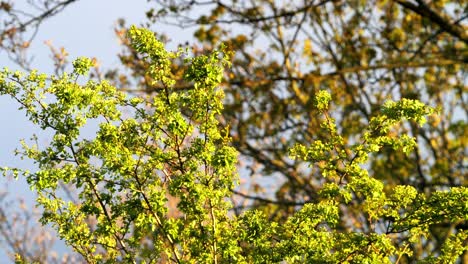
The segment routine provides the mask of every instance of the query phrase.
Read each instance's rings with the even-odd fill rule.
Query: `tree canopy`
[[[155,8],[147,11],[148,26],[162,22],[195,29],[197,43],[169,53],[151,31],[134,27],[128,29],[122,21],[116,31],[123,44],[120,61],[132,74],[114,70],[81,84],[77,80],[87,79],[92,61],[83,57],[74,61],[74,72],[48,76],[32,71],[25,73],[2,71],[1,93],[11,95],[27,113],[33,123],[56,132],[53,141],[45,148],[24,145],[24,155],[38,162],[40,171],[28,173],[14,169],[10,171],[24,175],[39,195],[38,203],[44,208],[42,222],[52,224],[62,238],[89,262],[113,261],[236,262],[266,262],[381,263],[444,262],[467,261],[468,194],[466,172],[466,64],[467,60],[466,1],[236,1],[154,1]],[[95,138],[83,140],[78,135],[88,119],[97,119],[100,124]],[[70,200],[60,195],[61,182],[76,187],[78,200]],[[3,11],[13,15],[11,4],[2,3]],[[237,172],[246,183],[239,186]]]

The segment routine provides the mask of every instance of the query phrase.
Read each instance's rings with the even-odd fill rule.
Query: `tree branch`
[[[446,32],[468,44],[468,35],[466,30],[462,27],[457,26],[457,23],[452,23],[443,18],[440,14],[433,10],[422,1],[418,1],[418,6],[412,3],[405,0],[393,0],[397,3],[404,8],[412,11],[427,19],[436,24],[442,29]]]

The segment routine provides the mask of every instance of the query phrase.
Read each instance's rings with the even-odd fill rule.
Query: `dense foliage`
[[[82,215],[95,215],[85,221],[92,232],[106,228],[94,225],[103,212],[109,211],[108,217],[117,224],[128,223],[128,232],[135,232],[132,217],[119,215],[118,203],[128,203],[131,190],[141,191],[131,181],[155,175],[160,179],[162,187],[156,188],[167,209],[167,219],[173,219],[168,229],[181,238],[171,243],[161,230],[151,236],[142,229],[140,245],[152,250],[154,238],[161,237],[160,250],[174,244],[182,259],[193,259],[182,245],[190,236],[180,232],[193,229],[193,221],[202,221],[194,235],[202,246],[189,248],[190,252],[204,249],[220,261],[240,262],[240,255],[248,262],[270,262],[282,259],[299,262],[321,257],[328,262],[365,262],[360,256],[379,263],[385,260],[398,263],[431,262],[468,262],[466,194],[467,118],[467,0],[302,0],[282,1],[260,0],[150,0],[146,26],[155,30],[157,39],[164,41],[172,37],[160,34],[160,22],[193,30],[195,39],[185,46],[193,52],[191,60],[185,51],[166,52],[150,33],[141,31],[147,40],[135,36],[136,28],[129,32],[122,19],[115,31],[124,46],[119,58],[126,71],[91,68],[91,75],[86,70],[95,63],[86,59],[75,60],[73,73],[66,75],[66,50],[51,48],[56,66],[55,77],[40,75],[31,71],[28,49],[40,25],[79,0],[29,0],[22,4],[18,1],[0,1],[0,49],[27,72],[23,74],[3,71],[2,92],[15,96],[32,119],[47,130],[60,134],[50,146],[24,151],[42,166],[43,173],[50,174],[47,166],[56,168],[57,199],[69,198],[77,207],[87,205]],[[7,214],[11,207],[2,203],[4,196],[0,192],[0,234],[7,239],[0,240],[27,261],[51,262],[47,246],[33,252],[28,232],[15,232],[20,220]],[[169,187],[187,171],[200,177],[212,174],[209,185],[219,181],[216,198],[205,192],[199,180],[191,181],[200,193],[197,202],[226,217],[213,218],[202,211],[196,220],[186,217],[188,210],[176,206],[199,208],[185,203],[184,197]],[[108,123],[116,128],[100,127],[95,139],[78,136],[87,117],[91,124]],[[130,247],[125,229],[119,229],[114,242],[118,252]],[[237,240],[236,244],[223,249],[224,242],[216,240],[216,232]],[[91,181],[72,181],[75,171],[100,177]],[[177,165],[170,140],[180,143],[182,165]],[[210,118],[202,120],[196,109],[204,103],[214,105],[205,112]],[[175,252],[155,255],[160,261],[175,260]],[[219,154],[233,164],[214,164],[212,158]],[[41,180],[42,190],[53,193],[54,184]],[[97,250],[106,258],[111,255],[96,239]],[[193,71],[210,66],[211,77]],[[207,126],[220,135],[205,139]],[[161,122],[162,126],[142,128],[150,120]],[[143,203],[149,189],[142,189],[137,206]],[[198,154],[201,140],[212,147]],[[71,171],[71,179],[62,179],[63,168]],[[127,176],[132,163],[135,168],[136,179]],[[93,188],[89,184],[96,186],[96,194],[78,195]],[[227,203],[218,207],[208,203],[217,199]],[[31,184],[40,178],[35,171],[29,177]],[[43,234],[33,240],[47,245]],[[235,184],[234,170],[238,172],[240,185]],[[215,168],[231,168],[218,175]],[[151,165],[153,155],[164,155]],[[100,132],[110,133],[114,139],[103,137]],[[114,191],[124,198],[108,197]],[[36,98],[49,108],[30,101]],[[219,230],[209,232],[210,222]],[[41,100],[40,90],[49,96]],[[97,199],[103,201],[103,205],[91,203]],[[132,255],[137,262],[145,257]],[[237,252],[225,257],[221,252]],[[168,111],[155,117],[155,112]],[[229,159],[236,155],[238,163]],[[76,144],[72,153],[69,144]]]
[[[404,124],[424,125],[427,115],[433,114],[434,109],[412,99],[385,102],[353,140],[345,140],[329,110],[334,94],[322,89],[310,95],[321,133],[329,136],[303,144],[299,142],[289,150],[289,158],[304,161],[325,180],[318,190],[315,201],[307,202],[284,220],[271,218],[262,210],[246,210],[240,215],[230,213],[232,191],[239,177],[236,172],[237,152],[231,145],[228,127],[224,127],[217,121],[222,113],[224,93],[218,86],[222,81],[225,67],[230,64],[231,54],[227,49],[192,57],[186,51],[168,52],[151,31],[132,27],[128,32],[132,49],[137,51],[148,66],[148,74],[161,91],[153,96],[128,96],[106,81],[83,81],[93,63],[85,57],[73,61],[74,71],[57,76],[49,76],[33,71],[27,74],[3,70],[0,75],[0,92],[18,102],[31,121],[45,130],[54,131],[53,141],[46,147],[24,143],[19,154],[36,161],[40,170],[29,172],[8,167],[3,169],[25,178],[38,196],[37,202],[44,210],[41,220],[42,224],[51,224],[62,238],[89,263],[109,262],[149,263],[153,262],[200,263],[249,263],[286,261],[290,263],[314,262],[321,263],[382,263],[397,262],[414,254],[435,225],[456,227],[468,218],[468,188],[454,187],[425,194],[411,185],[389,185],[369,169],[369,158],[389,148],[409,156],[417,144],[416,139],[401,132]],[[418,257],[428,263],[453,262],[467,249],[468,232],[462,228],[456,228],[442,241],[440,250]],[[191,85],[190,89],[177,89],[172,64],[183,62],[183,82]],[[100,123],[94,138],[81,138],[80,132],[90,119]],[[72,200],[60,191],[60,182],[76,187],[77,200]],[[175,208],[167,206],[170,200],[176,200]],[[17,261],[22,262],[22,256],[18,255]]]
[[[323,185],[330,183],[316,167],[309,168],[302,159],[291,160],[286,153],[296,144],[308,145],[312,142],[332,140],[328,131],[321,128],[321,116],[314,107],[314,95],[321,90],[330,91],[333,96],[329,109],[345,145],[352,145],[360,138],[362,133],[379,113],[387,100],[417,99],[440,110],[423,128],[411,121],[398,127],[402,133],[413,137],[418,145],[406,154],[387,146],[370,155],[365,168],[388,189],[400,185],[411,185],[420,193],[430,194],[435,191],[468,185],[466,165],[468,107],[466,103],[467,71],[467,4],[466,0],[446,1],[393,0],[311,1],[162,1],[154,0],[156,6],[146,14],[156,30],[161,21],[178,26],[192,28],[198,41],[195,50],[200,54],[208,53],[224,42],[235,54],[232,65],[222,84],[226,94],[222,124],[230,126],[233,145],[240,153],[240,159],[247,168],[242,174],[249,176],[246,184],[236,191],[236,197],[245,199],[236,202],[237,214],[245,208],[256,208],[263,211],[269,218],[284,222],[302,205],[321,199],[318,195]],[[467,220],[454,225],[440,223],[431,226],[428,235],[417,244],[409,246],[415,254],[402,257],[401,262],[413,262],[440,251],[446,238],[460,228],[467,230]],[[115,82],[149,94],[158,93],[158,87],[148,85],[152,77],[145,74],[147,65],[140,63],[138,54],[130,47],[122,52],[121,61],[133,72],[132,76],[118,75]],[[371,230],[374,224],[361,210],[350,208],[342,213],[338,226],[343,230]],[[182,72],[180,63],[172,69],[174,73]],[[178,88],[186,88],[191,86],[181,82]],[[464,254],[463,261],[468,263],[468,253]],[[126,32],[123,26],[119,32]]]

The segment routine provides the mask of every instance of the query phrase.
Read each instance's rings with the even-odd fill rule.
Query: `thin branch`
[[[303,202],[283,201],[279,201],[271,200],[269,199],[256,196],[253,196],[234,190],[231,191],[236,195],[240,196],[244,198],[253,200],[265,203],[271,204],[275,204],[287,206],[302,206],[307,202]]]
[[[220,1],[217,1],[218,6],[222,7],[229,11],[231,14],[239,16],[241,18],[224,20],[220,19],[212,21],[211,23],[215,23],[232,24],[237,23],[244,24],[257,23],[271,20],[275,20],[281,18],[287,18],[295,16],[301,13],[307,12],[310,8],[319,7],[329,2],[338,2],[341,0],[323,0],[318,3],[314,5],[306,5],[302,7],[295,10],[288,11],[284,11],[271,15],[266,16],[252,17],[247,15],[240,11],[235,10],[231,7],[225,4]]]
[[[62,10],[68,5],[72,3],[78,1],[76,0],[67,0],[67,1],[59,3],[40,15],[33,18],[25,22],[20,24],[19,28],[22,32],[23,31],[30,25],[35,23],[40,24],[45,18],[53,16]]]

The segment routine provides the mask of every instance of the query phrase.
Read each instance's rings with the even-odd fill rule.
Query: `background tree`
[[[247,189],[235,192],[249,201],[237,205],[235,212],[241,213],[245,205],[262,209],[270,218],[284,221],[303,204],[318,199],[318,190],[331,179],[321,177],[321,171],[315,167],[307,168],[303,161],[290,159],[286,152],[296,143],[307,145],[318,140],[330,139],[330,133],[321,129],[317,111],[312,107],[314,95],[321,89],[328,89],[335,96],[330,109],[346,144],[352,145],[386,100],[403,98],[416,99],[440,108],[441,114],[432,118],[426,127],[420,128],[413,123],[405,123],[400,130],[415,137],[419,146],[408,156],[387,146],[371,156],[367,163],[373,176],[383,181],[388,188],[398,184],[414,186],[418,191],[429,194],[435,191],[455,186],[466,186],[466,166],[463,162],[466,150],[466,64],[467,58],[466,15],[466,1],[290,1],[286,3],[271,1],[155,1],[155,8],[147,13],[150,22],[157,23],[162,21],[184,27],[194,27],[199,43],[195,48],[195,54],[207,54],[224,41],[236,53],[231,70],[225,77],[226,104],[221,123],[230,125],[234,146],[241,154],[248,169],[241,172],[250,178]],[[107,77],[112,78],[117,86],[136,92],[159,93],[162,87],[153,84],[151,75],[146,73],[149,66],[127,41],[128,48],[121,55],[122,62],[134,71],[132,77],[109,72]],[[440,250],[448,235],[456,230],[466,229],[466,220],[456,224],[440,223],[431,226],[428,238],[423,244],[410,245],[416,254],[402,257],[409,262],[422,257],[425,253]],[[371,230],[372,224],[360,210],[350,209],[342,214],[342,219],[354,219],[350,222],[340,221],[341,229]],[[178,76],[184,71],[184,65],[180,63],[172,66],[173,75]],[[177,89],[192,89],[190,83],[179,82]],[[125,36],[125,26],[116,31],[121,36]],[[265,182],[274,182],[265,189]]]
[[[31,57],[28,53],[28,48],[39,30],[42,23],[48,19],[59,13],[67,7],[79,0],[40,0],[38,1],[30,0],[24,1],[0,1],[0,16],[1,20],[0,29],[0,51],[6,52],[11,60],[23,68],[30,70]]]

